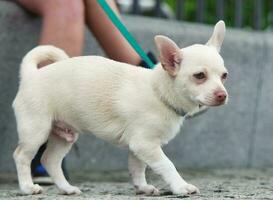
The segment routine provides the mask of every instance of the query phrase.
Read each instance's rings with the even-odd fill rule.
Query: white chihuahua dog
[[[228,95],[223,83],[228,75],[222,58],[219,53],[225,34],[225,25],[223,21],[219,21],[215,26],[213,34],[206,45],[197,44],[181,49],[170,39],[164,36],[156,36],[155,41],[160,57],[160,62],[153,70],[136,67],[101,57],[91,56],[70,58],[61,50],[52,46],[39,46],[30,51],[24,58],[21,65],[19,90],[13,104],[19,137],[19,143],[13,155],[16,163],[20,188],[25,194],[37,194],[42,192],[42,188],[38,185],[33,183],[30,170],[30,163],[40,146],[47,141],[47,147],[42,157],[42,163],[53,180],[63,194],[77,194],[81,193],[80,189],[69,184],[62,172],[61,163],[80,133],[92,133],[98,137],[112,143],[129,149],[129,170],[132,177],[132,181],[138,192],[153,195],[159,195],[159,190],[145,181],[145,169],[147,165],[156,173],[160,175],[170,187],[173,194],[187,195],[199,192],[198,188],[186,182],[179,174],[173,164],[160,148],[174,138],[179,131],[185,117],[197,111],[202,106],[217,106],[227,103]],[[38,70],[36,64],[49,59],[57,62]]]

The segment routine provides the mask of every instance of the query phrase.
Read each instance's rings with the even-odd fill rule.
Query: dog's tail
[[[36,47],[26,54],[22,61],[21,65],[21,69],[20,74],[21,79],[24,79],[24,77],[28,77],[31,76],[38,71],[37,66],[41,62],[49,60],[55,62],[69,58],[69,56],[62,50],[56,47],[49,45],[44,45]]]

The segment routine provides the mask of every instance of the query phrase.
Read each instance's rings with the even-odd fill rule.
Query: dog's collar
[[[188,113],[186,112],[182,109],[178,109],[173,106],[165,99],[161,96],[160,98],[163,103],[171,110],[173,111],[178,115],[182,117],[186,117]]]
[[[169,109],[176,113],[178,115],[182,117],[187,117],[187,114],[189,114],[182,109],[178,109],[174,107],[174,106],[170,104],[168,100],[166,99],[161,95],[160,94],[157,88],[153,87],[155,88],[153,88],[155,93],[156,93],[156,96],[158,96],[159,100]]]

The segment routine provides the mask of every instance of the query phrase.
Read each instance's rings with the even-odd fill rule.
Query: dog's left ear
[[[225,36],[225,32],[226,30],[224,21],[220,20],[222,21],[220,21],[215,25],[213,33],[211,37],[207,43],[206,45],[215,47],[219,53]]]
[[[157,49],[159,53],[159,57],[162,67],[172,76],[176,76],[180,69],[180,67],[182,60],[182,53],[178,46],[169,38],[165,36],[160,35],[156,35],[154,39],[155,39],[155,43],[157,47]]]

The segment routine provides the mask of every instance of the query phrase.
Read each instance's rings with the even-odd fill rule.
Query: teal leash
[[[120,20],[110,7],[105,0],[97,0],[100,5],[108,17],[120,32],[123,36],[129,43],[132,47],[138,54],[147,64],[151,69],[154,68],[155,65],[147,55],[141,47],[130,33],[125,26]]]

